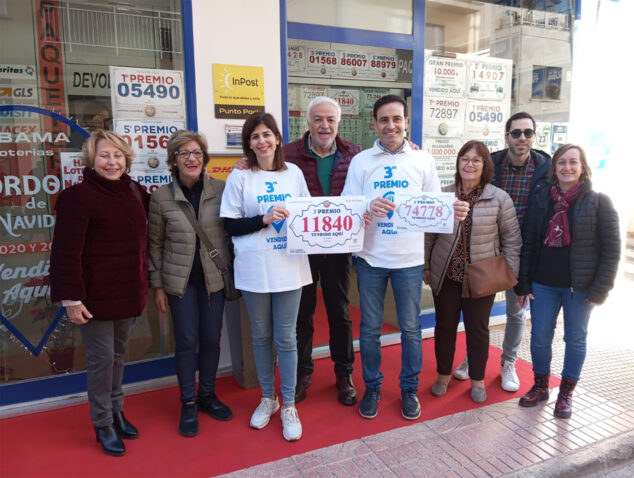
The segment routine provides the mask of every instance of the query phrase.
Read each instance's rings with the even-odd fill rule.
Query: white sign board
[[[290,212],[287,235],[287,251],[291,254],[345,253],[356,252],[362,249],[365,229],[363,216],[366,206],[366,199],[362,196],[347,196],[343,197],[291,197],[286,200],[286,207]]]
[[[397,228],[422,232],[449,233],[453,232],[454,216],[453,205],[455,201],[455,195],[451,193],[409,192],[403,192],[397,191],[394,197],[394,201],[397,205],[394,217]]]
[[[113,118],[118,119],[151,119],[155,117],[163,119],[185,119],[185,96],[182,71],[110,66],[110,75],[112,84],[111,93],[113,109]]]
[[[464,60],[430,56],[427,56],[425,60],[425,69],[424,88],[425,96],[458,97],[463,97],[465,92],[466,63]]]

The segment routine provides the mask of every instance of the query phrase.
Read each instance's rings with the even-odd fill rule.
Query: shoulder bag
[[[224,284],[224,296],[227,301],[232,301],[241,297],[241,291],[235,288],[233,263],[224,264],[217,249],[213,245],[208,237],[203,230],[195,216],[192,209],[188,208],[186,204],[181,201],[177,201],[184,214],[189,221],[208,252],[209,257],[212,259],[222,276]]]
[[[486,259],[472,263],[467,260],[467,241],[464,224],[461,224],[462,244],[465,260],[462,287],[462,298],[482,298],[509,289],[518,283],[502,253]]]

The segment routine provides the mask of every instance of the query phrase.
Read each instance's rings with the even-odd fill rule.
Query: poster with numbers
[[[510,59],[506,61],[499,59],[490,59],[485,60],[473,60],[469,62],[467,77],[466,81],[468,86],[468,96],[473,99],[492,100],[502,100],[509,96],[509,91],[511,84],[511,76],[512,64]]]
[[[337,74],[338,77],[365,79],[369,77],[369,66],[370,62],[368,53],[366,53],[355,51],[339,51],[339,66]]]
[[[463,144],[462,138],[450,138],[428,137],[424,136],[422,149],[430,153],[434,159],[436,164],[436,170],[442,186],[454,183],[455,169],[456,160],[458,152]]]
[[[458,137],[462,136],[464,129],[464,118],[465,114],[466,100],[462,98],[455,98],[425,97],[423,111],[423,135],[439,136]]]
[[[341,108],[341,114],[348,116],[359,116],[359,103],[360,99],[359,90],[355,89],[342,89],[330,88],[328,91],[328,96],[338,102]]]
[[[307,107],[309,102],[313,99],[318,96],[328,96],[328,86],[306,85],[302,85],[299,89],[299,95],[298,99],[299,105],[299,111],[307,112]]]
[[[111,66],[110,73],[112,84],[111,90],[113,118],[118,119],[139,119],[152,118],[185,120],[185,101],[182,71]]]
[[[306,54],[306,74],[317,77],[334,75],[337,72],[338,64],[337,52],[333,50],[325,48],[308,48]]]
[[[369,70],[368,77],[371,79],[376,79],[394,81],[397,79],[398,75],[397,68],[398,62],[398,58],[395,53],[385,53],[383,54],[370,54]]]
[[[491,136],[496,136],[503,135],[505,122],[508,117],[505,113],[505,107],[503,103],[499,102],[475,101],[467,101],[465,120],[465,132],[472,136],[485,138]]]
[[[289,44],[287,49],[288,57],[288,73],[299,72],[303,72],[306,67],[306,51],[304,47],[297,45],[293,45]]]
[[[427,56],[425,62],[424,92],[426,96],[457,97],[463,97],[465,92],[466,64],[466,60],[431,56]]]

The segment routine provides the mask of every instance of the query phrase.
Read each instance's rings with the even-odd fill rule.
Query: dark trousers
[[[349,300],[348,295],[351,263],[350,254],[317,254],[309,255],[309,259],[313,283],[303,287],[297,321],[298,376],[313,374],[314,367],[312,359],[313,337],[314,330],[313,321],[317,299],[317,282],[320,281],[324,299],[329,327],[329,343],[331,358],[334,363],[334,370],[336,375],[344,375],[351,374],[353,369],[354,353],[352,341],[352,325],[349,315]]]
[[[434,303],[436,312],[435,341],[435,352],[437,364],[437,373],[449,376],[452,372],[457,330],[460,319],[461,310],[466,334],[469,374],[471,380],[483,380],[488,357],[489,343],[489,318],[495,295],[490,295],[479,299],[461,298],[462,284],[445,278],[438,296],[434,296]]]
[[[122,411],[124,399],[122,389],[122,382],[124,367],[124,357],[126,353],[132,324],[135,318],[113,320],[91,320],[79,327],[86,353],[87,392],[90,409],[91,419],[96,427],[103,427],[112,424],[112,411]]]
[[[221,332],[224,306],[224,296],[222,290],[208,295],[204,283],[189,282],[182,298],[168,294],[168,299],[171,310],[174,327],[175,343],[175,366],[180,388],[180,399],[183,403],[196,400],[196,388],[195,384],[197,363],[199,370],[199,396],[207,396],[214,392],[216,376],[219,361]]]

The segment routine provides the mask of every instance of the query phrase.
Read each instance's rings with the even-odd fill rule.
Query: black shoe
[[[337,375],[336,380],[336,386],[339,391],[338,399],[342,404],[350,406],[355,404],[357,401],[357,393],[353,383],[351,375],[347,374],[345,375]]]
[[[109,425],[102,427],[95,427],[96,439],[98,443],[101,443],[104,453],[111,456],[123,456],[125,453],[125,446],[123,442],[119,437],[113,425]]]
[[[124,415],[122,410],[117,412],[113,412],[113,425],[116,431],[120,438],[127,439],[133,439],[138,438],[139,434],[137,429]]]
[[[311,375],[304,375],[297,378],[295,393],[295,403],[299,403],[307,397],[307,390],[312,384],[312,380]]]
[[[195,436],[198,432],[197,410],[197,406],[196,402],[192,402],[188,403],[183,403],[181,413],[181,417],[179,425],[179,432],[182,436],[187,437],[191,437]]]
[[[401,392],[402,406],[402,415],[405,419],[412,420],[418,419],[420,417],[421,411],[419,400],[418,401],[416,390],[404,390]]]
[[[207,396],[198,396],[198,406],[201,411],[209,413],[215,420],[226,421],[232,418],[233,416],[232,412],[229,407],[218,399],[214,392]]]
[[[376,417],[378,413],[378,404],[381,398],[381,394],[379,389],[366,389],[360,404],[359,412],[361,416],[368,419],[372,419]]]

